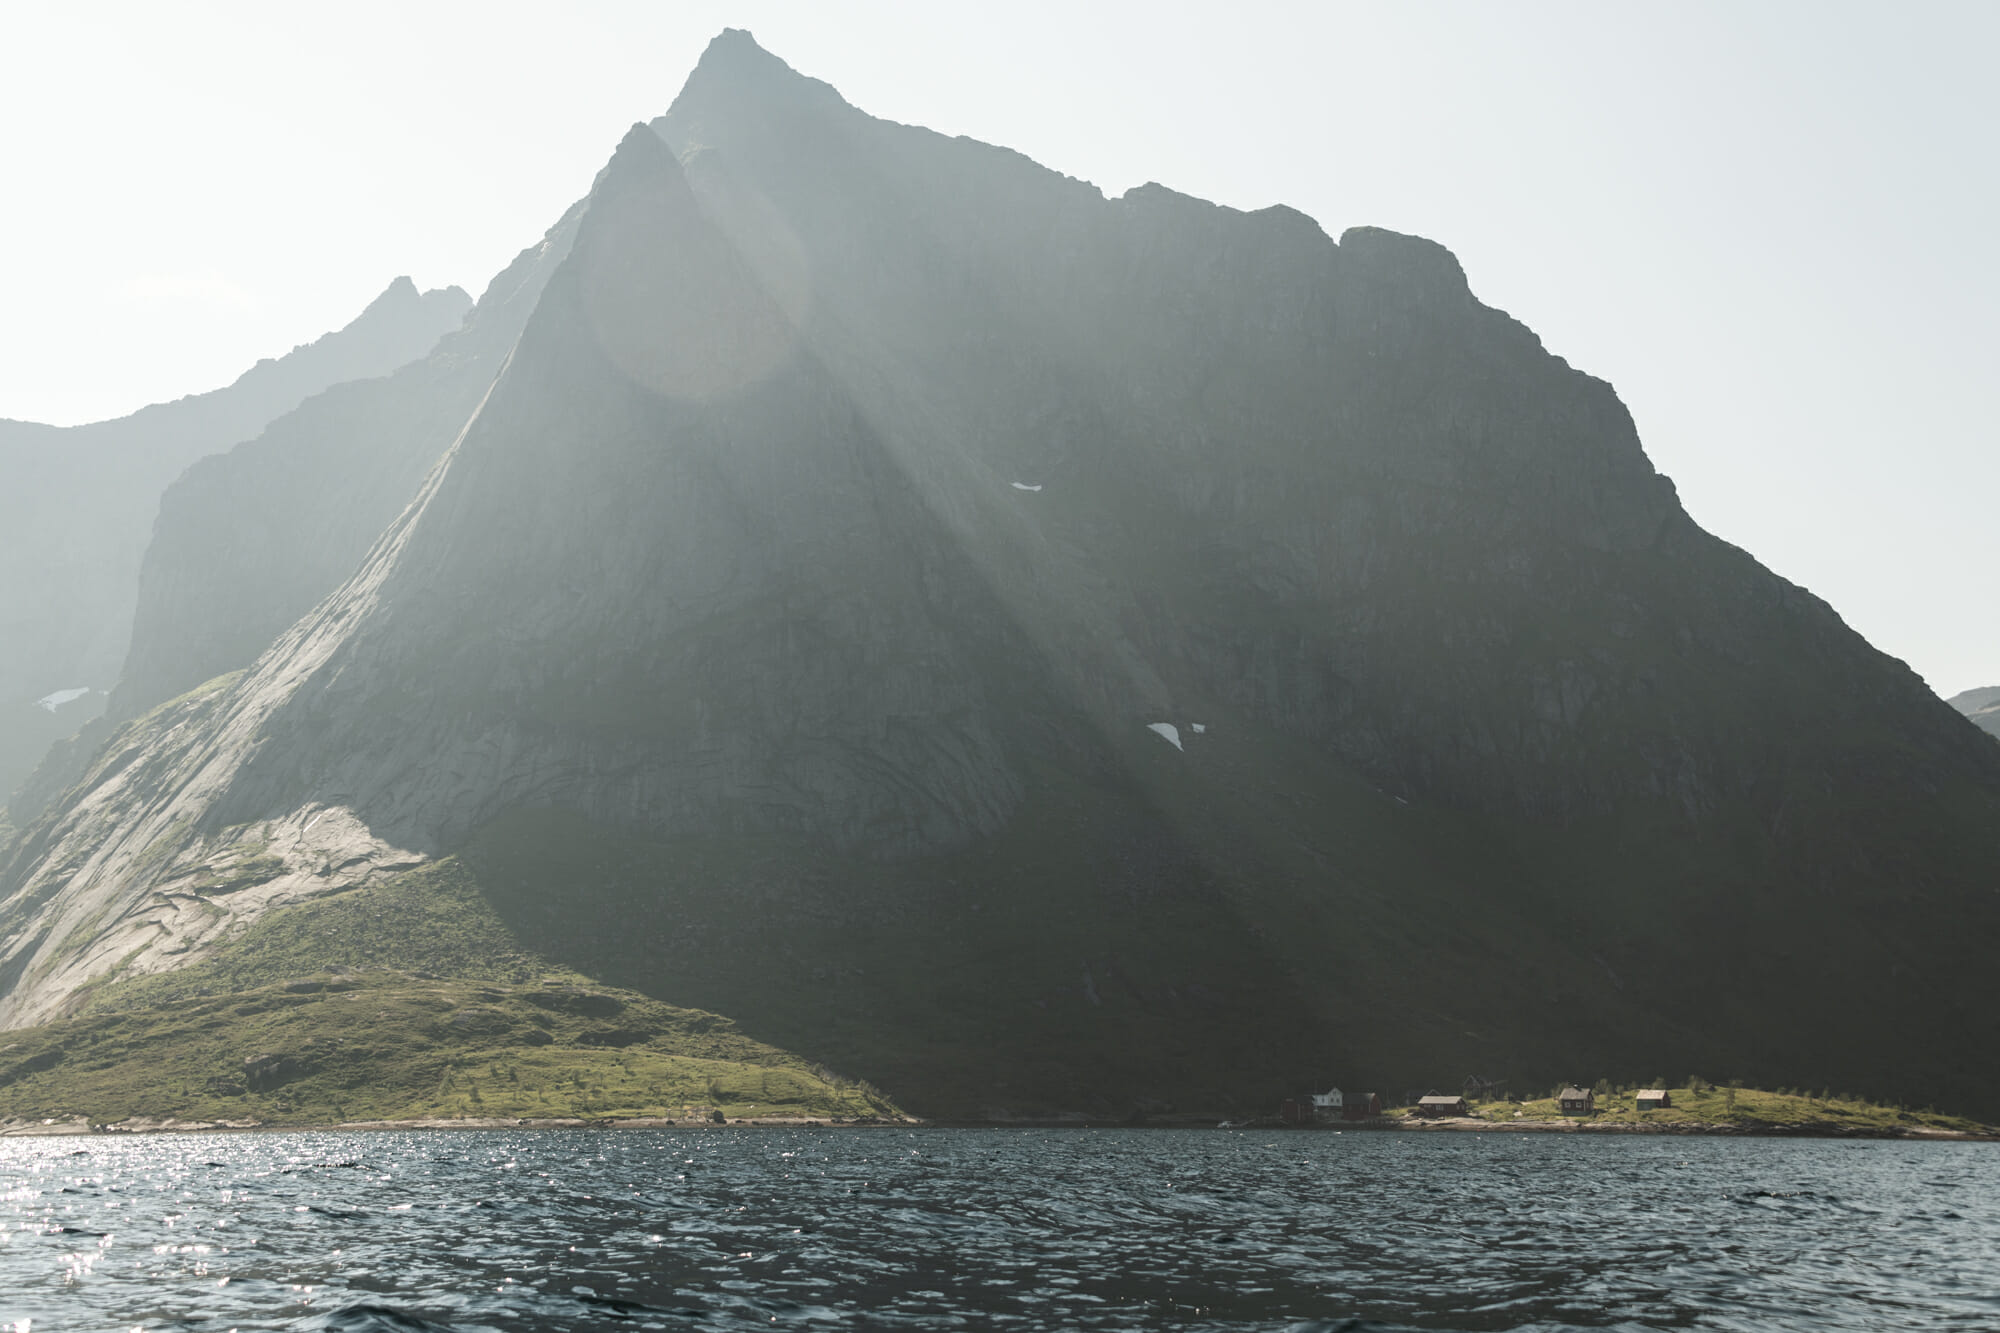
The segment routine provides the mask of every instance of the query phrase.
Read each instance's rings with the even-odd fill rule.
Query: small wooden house
[[[1636,1108],[1641,1111],[1663,1109],[1669,1109],[1672,1105],[1670,1092],[1666,1090],[1640,1090],[1636,1097]]]
[[[1425,1118],[1438,1118],[1446,1116],[1466,1116],[1469,1112],[1464,1096],[1433,1094],[1421,1097],[1417,1104],[1418,1115]]]
[[[1358,1121],[1379,1117],[1382,1112],[1381,1099],[1377,1093],[1346,1093],[1341,1111],[1341,1118],[1350,1121]]]
[[[1336,1087],[1324,1093],[1314,1093],[1310,1095],[1313,1118],[1320,1122],[1331,1122],[1342,1118],[1344,1106],[1344,1098],[1341,1090]]]
[[[1560,1091],[1557,1098],[1561,1112],[1565,1115],[1594,1115],[1594,1092],[1572,1085]]]

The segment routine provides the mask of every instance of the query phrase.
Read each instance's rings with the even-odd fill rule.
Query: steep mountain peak
[[[727,238],[706,214],[712,208],[727,217],[733,212],[725,181],[711,179],[706,200],[698,200],[695,183],[665,141],[650,126],[634,124],[596,181],[577,236],[582,312],[598,346],[631,381],[672,398],[705,399],[742,389],[781,363],[789,353],[802,302],[773,301],[772,287],[798,293],[799,282],[785,279],[780,265],[760,265],[752,237]]]
[[[405,301],[420,294],[411,276],[406,274],[394,278],[379,296],[364,309],[364,315],[369,311],[386,302],[396,302]]]
[[[590,198],[594,202],[604,196],[607,191],[640,179],[658,179],[660,172],[679,175],[678,163],[668,145],[645,122],[634,122],[596,178]]]
[[[391,327],[410,322],[422,322],[434,326],[462,320],[474,303],[469,294],[456,285],[421,292],[408,274],[396,278],[338,333],[365,332],[380,326]]]
[[[831,85],[801,74],[759,45],[747,30],[726,28],[712,40],[663,120],[699,121],[707,112],[736,116],[758,105],[790,104],[794,106],[847,107],[847,103]]]
[[[282,382],[288,392],[296,392],[290,381],[324,380],[327,385],[386,373],[428,351],[438,338],[461,323],[474,302],[468,293],[456,286],[420,292],[411,277],[403,275],[396,278],[344,326],[309,343],[297,345],[285,359],[264,358],[235,382],[234,388],[271,378],[274,388]],[[397,354],[385,359],[378,349],[383,344],[395,345]],[[324,385],[297,394],[300,400]]]
[[[672,150],[647,124],[635,122],[623,137],[610,158],[597,174],[579,216],[579,229],[602,227],[601,220],[591,220],[591,214],[602,212],[617,201],[656,194],[666,181],[681,177],[681,167]]]
[[[726,83],[740,85],[761,84],[768,87],[809,85],[832,91],[829,85],[801,74],[779,57],[762,47],[747,29],[725,28],[710,42],[688,79],[684,91],[714,83]]]
[[[695,72],[697,76],[704,71],[741,70],[780,70],[789,75],[796,74],[782,60],[764,49],[748,29],[724,28],[711,40],[697,64]]]

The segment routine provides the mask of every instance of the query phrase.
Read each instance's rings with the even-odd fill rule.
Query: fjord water
[[[739,1328],[1287,1329],[1331,1327],[1345,1318],[1431,1329],[1932,1329],[2000,1326],[2000,1152],[1984,1144],[1543,1135],[1148,1131],[799,1130],[308,1133],[0,1141],[0,1325],[7,1333],[133,1329],[512,1330]]]

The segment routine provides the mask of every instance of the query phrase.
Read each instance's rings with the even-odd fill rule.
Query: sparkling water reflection
[[[722,1129],[705,1131],[338,1133],[0,1141],[0,1330],[533,1330],[734,1328],[1271,1329],[1336,1327],[1345,1318],[1434,1329],[2000,1329],[2000,1151],[1995,1145],[1466,1134]]]

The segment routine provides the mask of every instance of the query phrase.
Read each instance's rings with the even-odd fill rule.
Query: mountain
[[[15,1027],[156,997],[180,968],[224,966],[243,932],[279,920],[312,967],[420,966],[337,905],[448,867],[522,951],[605,984],[732,1019],[755,1038],[866,1079],[915,1112],[984,1116],[1261,1108],[1304,1079],[1419,1091],[1477,1073],[1531,1084],[1677,1070],[1992,1113],[2000,1080],[1972,1055],[2000,1035],[1984,944],[2000,921],[2000,753],[1819,600],[1692,523],[1613,392],[1473,296],[1455,258],[1433,242],[1362,227],[1333,240],[1296,211],[1234,212],[1150,184],[1114,199],[1005,150],[870,118],[733,32],[713,44],[666,116],[627,135],[578,210],[498,373],[369,549],[337,574],[360,529],[268,524],[257,551],[291,571],[235,636],[195,590],[218,557],[161,526],[122,719],[66,772],[0,863],[0,1020]],[[236,450],[170,502],[227,514],[234,484],[295,506],[353,437],[331,426],[285,450]],[[266,625],[318,597],[251,659]]]
[[[248,664],[286,628],[349,575],[377,536],[408,502],[425,475],[464,424],[514,345],[549,273],[567,252],[575,218],[566,218],[494,280],[474,309],[426,355],[388,376],[340,384],[273,422],[259,437],[196,463],[167,488],[139,576],[133,643],[107,710],[114,719],[128,719],[217,675]]]
[[[118,420],[65,428],[0,420],[0,565],[7,573],[0,591],[0,801],[27,775],[52,743],[100,712],[120,669],[132,627],[135,582],[163,489],[184,469],[201,457],[258,435],[269,423],[335,383],[381,375],[427,352],[464,314],[471,300],[457,288],[420,293],[407,276],[394,282],[345,327],[278,358],[262,360],[226,388],[148,407]]]
[[[1986,687],[1966,691],[1951,698],[1948,702],[1986,731],[2000,737],[2000,687]]]

